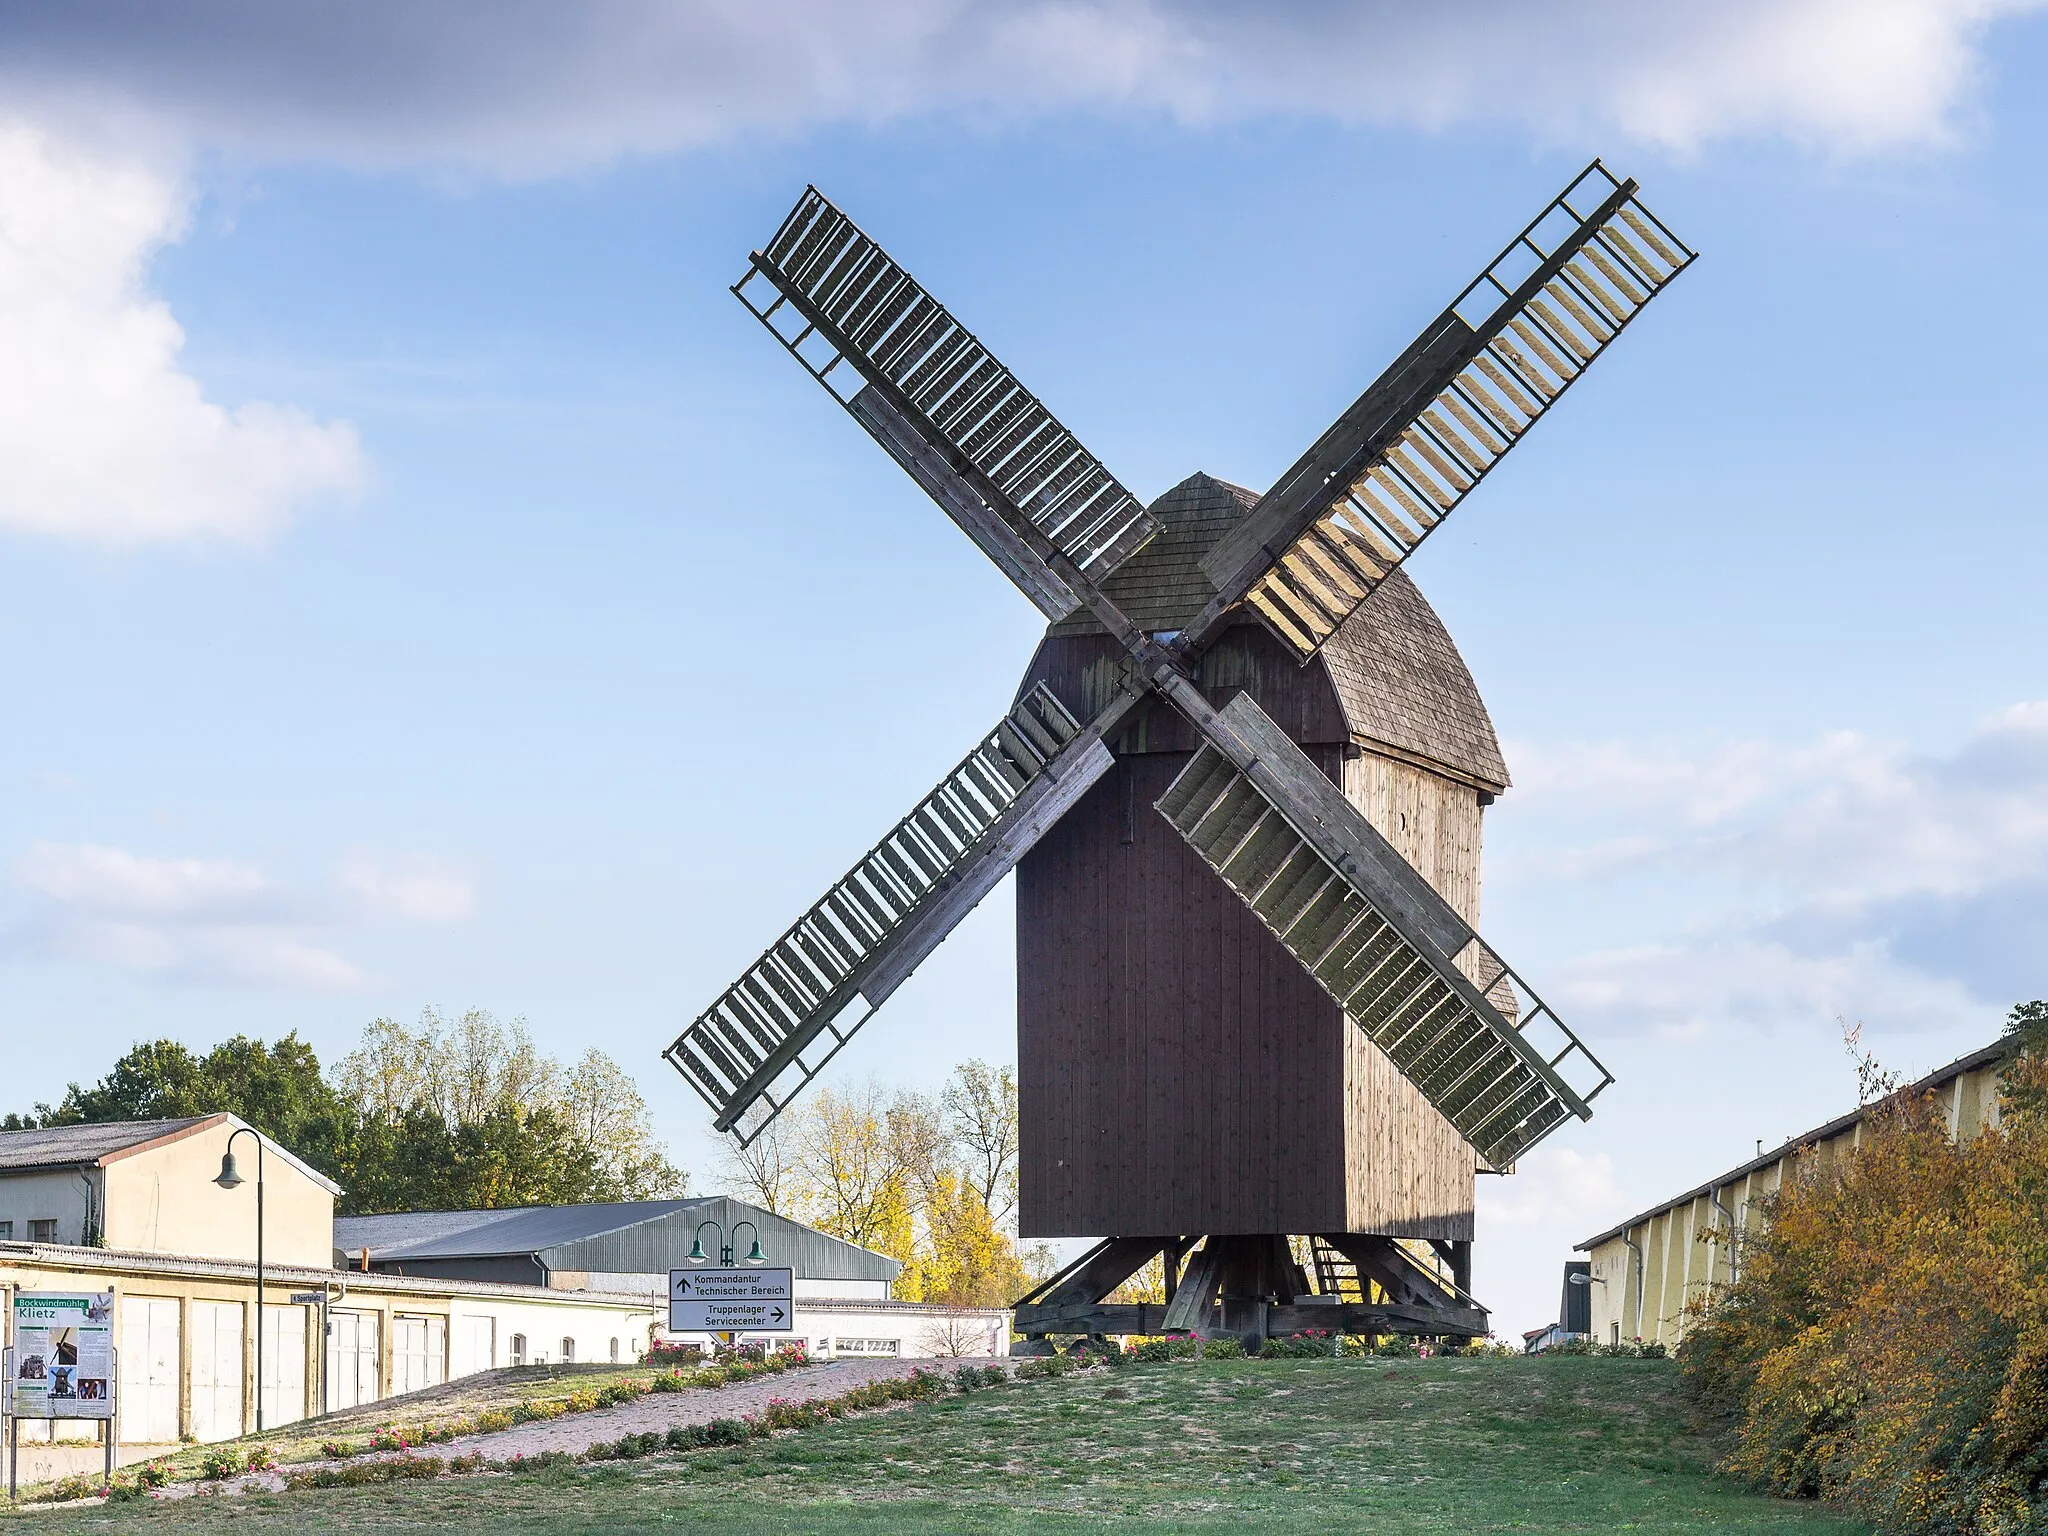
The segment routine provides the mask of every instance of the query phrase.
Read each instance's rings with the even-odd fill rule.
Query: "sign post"
[[[704,1267],[669,1271],[669,1331],[676,1332],[774,1333],[795,1331],[792,1268]]]
[[[116,1441],[116,1354],[113,1343],[113,1292],[77,1293],[15,1291],[12,1300],[12,1345],[6,1355],[4,1407],[9,1453],[9,1494],[15,1491],[19,1448],[17,1424],[21,1418],[101,1420],[109,1479],[112,1475]]]

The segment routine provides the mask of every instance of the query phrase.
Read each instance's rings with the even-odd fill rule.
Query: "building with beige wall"
[[[1683,1335],[1685,1305],[1708,1287],[1731,1281],[1731,1267],[1739,1267],[1742,1242],[1762,1224],[1766,1197],[1777,1191],[1790,1169],[1826,1166],[1861,1144],[1871,1106],[1861,1107],[1577,1245],[1590,1259],[1589,1281],[1591,1338],[1602,1343],[1635,1339],[1675,1346]],[[1945,1115],[1951,1136],[1963,1140],[1999,1122],[1998,1073],[2011,1048],[2002,1040],[1956,1060],[1903,1090],[1916,1096],[1932,1096]]]
[[[16,1292],[113,1292],[119,1461],[142,1459],[178,1442],[232,1439],[256,1429],[256,1330],[263,1330],[262,1417],[267,1428],[439,1384],[457,1376],[510,1364],[629,1361],[645,1353],[657,1319],[657,1298],[606,1290],[347,1271],[335,1265],[335,1184],[273,1142],[263,1150],[265,1288],[258,1314],[256,1256],[257,1159],[250,1135],[236,1145],[241,1185],[224,1190],[215,1183],[229,1139],[243,1124],[232,1115],[67,1127],[0,1133],[0,1314],[10,1329]],[[98,1466],[97,1422],[22,1421],[22,1480]]]
[[[254,1260],[257,1237],[255,1151],[250,1136],[239,1142],[238,1163],[244,1163],[245,1183],[229,1191],[215,1184],[230,1137],[246,1125],[233,1115],[218,1114],[182,1119],[73,1125],[0,1134],[0,1239]],[[331,1263],[333,1210],[339,1187],[276,1143],[265,1143],[265,1256],[277,1263],[323,1267]]]

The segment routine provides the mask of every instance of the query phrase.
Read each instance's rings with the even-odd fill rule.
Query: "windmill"
[[[1018,1303],[1017,1327],[1028,1336],[1168,1331],[1482,1333],[1486,1315],[1469,1294],[1472,1187],[1589,1106],[1612,1075],[1476,931],[1477,822],[1489,781],[1365,730],[1317,730],[1345,670],[1377,666],[1398,690],[1412,671],[1471,681],[1401,564],[1694,254],[1597,160],[1530,223],[1263,496],[1197,476],[1146,508],[932,295],[812,187],[732,290],[1046,616],[1051,627],[1013,706],[954,769],[664,1051],[742,1145],[757,1137],[1003,876],[1020,867],[1020,1228],[1026,1236],[1112,1235]],[[1425,877],[1403,811],[1378,817],[1361,761],[1419,766],[1469,825],[1466,883]],[[1167,1300],[1147,1305],[1106,1299],[1153,1258],[1163,1260]]]

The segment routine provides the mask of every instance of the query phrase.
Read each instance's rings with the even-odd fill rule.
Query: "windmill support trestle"
[[[1016,1303],[1014,1327],[1026,1340],[1017,1353],[1050,1353],[1055,1338],[1183,1334],[1199,1338],[1236,1337],[1254,1352],[1269,1338],[1310,1332],[1468,1339],[1488,1333],[1488,1313],[1468,1293],[1470,1243],[1423,1243],[1376,1234],[1338,1233],[1294,1238],[1272,1233],[1116,1237],[1104,1241]],[[1163,1264],[1165,1302],[1112,1301],[1108,1298],[1157,1258]]]

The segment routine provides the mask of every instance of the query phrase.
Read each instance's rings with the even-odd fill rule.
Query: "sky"
[[[2014,1001],[2048,994],[2048,610],[2035,452],[2048,314],[2036,256],[2048,234],[2048,17],[2001,0],[1720,0],[1226,6],[1196,0],[538,5],[81,4],[0,10],[0,1021],[7,1109],[57,1097],[142,1039],[298,1034],[336,1060],[371,1018],[487,1007],[563,1057],[597,1045],[630,1069],[699,1189],[715,1183],[708,1117],[658,1051],[999,716],[1040,632],[1037,614],[726,293],[808,182],[822,187],[953,308],[1143,498],[1196,471],[1268,485],[1532,214],[1597,153],[1702,255],[1409,563],[1473,668],[1516,782],[1486,816],[1485,933],[1617,1073],[1594,1113],[1482,1188],[1474,1284],[1504,1334],[1552,1320],[1572,1244],[1852,1105],[1844,1022],[1894,1071],[1924,1072],[1993,1038]],[[1014,1058],[1014,982],[1009,888],[994,893],[842,1055],[834,1072],[930,1089],[964,1057]]]

